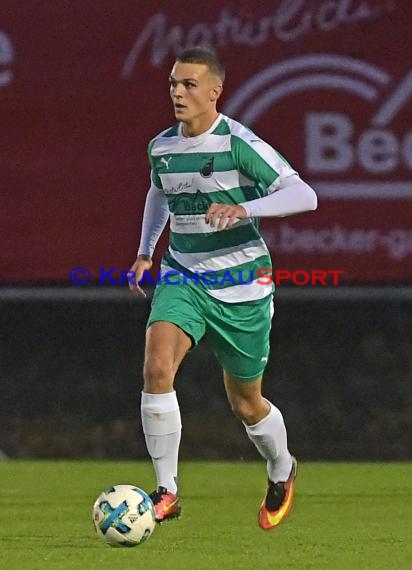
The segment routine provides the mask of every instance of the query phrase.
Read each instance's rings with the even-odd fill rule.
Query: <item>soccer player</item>
[[[177,485],[178,455],[181,433],[181,419],[174,383],[176,373],[187,352],[206,335],[222,368],[227,397],[234,413],[243,423],[247,434],[267,463],[268,488],[258,513],[258,523],[262,529],[272,529],[282,522],[292,506],[297,462],[288,450],[286,429],[280,410],[262,396],[262,377],[269,355],[269,336],[273,311],[272,288],[268,279],[259,279],[258,268],[271,266],[270,255],[258,229],[257,219],[261,217],[280,217],[317,209],[316,194],[274,149],[246,127],[217,111],[217,103],[223,89],[225,70],[218,56],[212,49],[200,46],[185,49],[177,57],[169,77],[171,98],[177,123],[151,140],[148,151],[151,168],[151,185],[147,195],[137,258],[131,269],[135,277],[129,286],[134,293],[144,294],[139,284],[144,272],[151,268],[153,251],[166,223],[170,218],[170,244],[162,260],[162,270],[165,278],[156,288],[147,327],[141,414],[146,443],[157,476],[157,488],[151,495],[159,522],[178,516],[181,509]]]

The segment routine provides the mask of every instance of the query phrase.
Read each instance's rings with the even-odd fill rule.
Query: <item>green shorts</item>
[[[251,381],[261,376],[267,363],[269,354],[269,338],[273,313],[273,296],[270,295],[260,300],[234,304],[221,302],[212,297],[201,287],[189,283],[172,285],[164,283],[157,285],[152,302],[152,306],[147,325],[148,328],[153,322],[162,321],[170,322],[181,328],[191,339],[195,346],[204,336],[211,345],[217,360],[224,369],[240,381]]]

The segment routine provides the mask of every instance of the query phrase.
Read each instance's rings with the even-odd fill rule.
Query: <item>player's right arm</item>
[[[149,270],[152,265],[152,257],[155,247],[166,224],[169,218],[169,211],[167,198],[163,191],[157,187],[152,183],[147,195],[146,200],[143,217],[140,243],[136,259],[130,270],[129,287],[134,294],[146,296],[138,282],[142,279],[144,272]]]

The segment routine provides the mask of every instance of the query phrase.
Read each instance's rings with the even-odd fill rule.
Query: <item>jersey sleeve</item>
[[[266,196],[239,204],[245,209],[247,217],[284,217],[303,212],[314,211],[317,207],[317,197],[315,192],[310,186],[300,179],[299,175],[295,174],[284,179],[281,187],[275,192],[273,192]]]
[[[262,190],[263,195],[270,194],[282,186],[282,180],[297,173],[278,152],[263,140],[248,131],[248,136],[243,138],[232,134],[231,147],[233,160],[240,173],[256,182]]]
[[[152,139],[149,143],[148,148],[148,157],[151,169],[151,173],[150,176],[151,180],[151,184],[160,190],[162,190],[163,189],[160,177],[159,176],[156,171],[153,158],[152,153],[153,146],[156,139]]]
[[[152,185],[150,188],[146,198],[142,224],[141,238],[138,251],[138,255],[142,254],[152,256],[158,241],[169,218],[169,211],[167,198],[165,194],[156,187]]]

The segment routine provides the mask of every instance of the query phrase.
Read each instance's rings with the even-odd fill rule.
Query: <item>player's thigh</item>
[[[251,383],[261,377],[268,361],[270,348],[270,337],[271,321],[273,314],[273,301],[271,295],[255,303],[231,304],[226,303],[220,306],[218,311],[209,318],[207,330],[207,335],[211,341],[216,358],[224,370],[236,379],[238,383]]]
[[[157,359],[163,359],[171,363],[172,366],[178,366],[192,346],[192,340],[185,332],[173,323],[165,321],[156,321],[149,326],[146,333],[146,341],[145,354],[146,358]]]
[[[192,340],[185,332],[173,323],[165,321],[156,321],[149,326],[146,333],[145,359],[144,368],[144,387],[145,391],[152,393],[167,391],[172,390],[174,378],[179,367],[182,361],[192,345]]]
[[[149,385],[151,390],[163,391],[166,383],[172,388],[174,377],[181,362],[190,348],[198,343],[205,333],[205,323],[196,298],[196,292],[189,287],[182,285],[169,285],[164,283],[156,288],[147,325],[144,374],[145,380],[145,390],[149,392]]]

